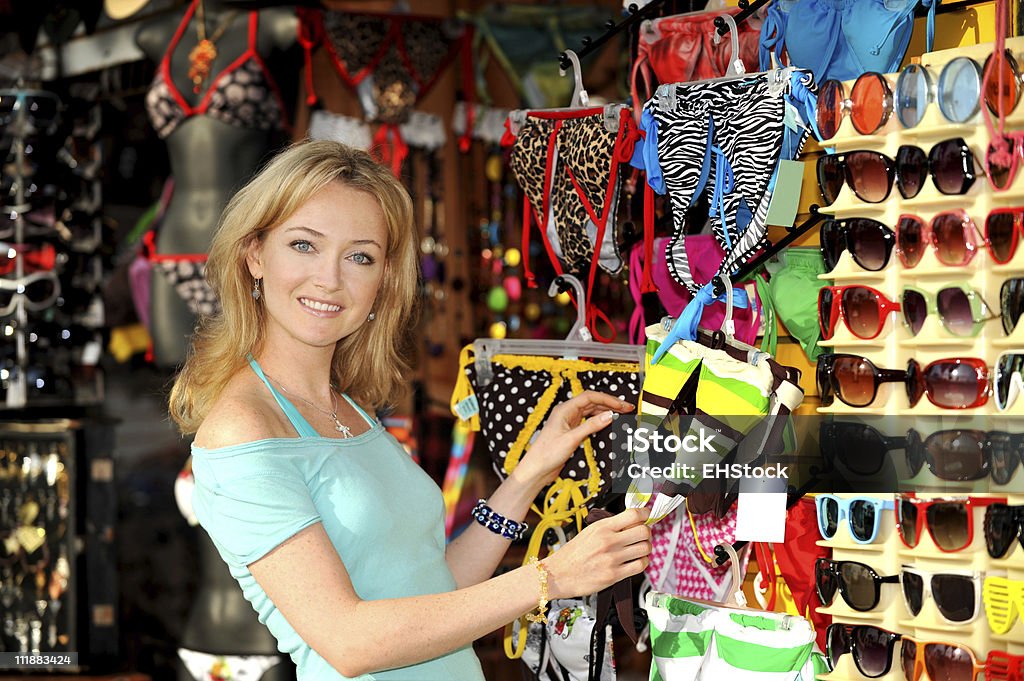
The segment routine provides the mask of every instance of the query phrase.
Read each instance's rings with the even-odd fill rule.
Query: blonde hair
[[[221,302],[222,313],[201,319],[192,339],[188,356],[170,392],[169,412],[183,434],[195,432],[233,375],[246,365],[246,352],[259,353],[263,340],[264,308],[251,294],[253,280],[245,260],[251,244],[290,217],[316,193],[335,180],[372,195],[380,202],[388,234],[385,271],[374,307],[375,319],[336,343],[332,364],[331,382],[364,405],[374,409],[393,402],[406,390],[407,354],[402,346],[413,318],[418,275],[415,229],[411,199],[402,184],[383,166],[366,153],[332,141],[305,141],[292,145],[274,157],[226,206],[213,239],[206,267],[206,277]]]

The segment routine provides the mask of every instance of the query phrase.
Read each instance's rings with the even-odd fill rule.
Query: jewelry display
[[[212,62],[216,59],[218,53],[215,44],[230,26],[237,12],[233,11],[227,13],[209,38],[206,33],[206,27],[204,2],[199,1],[197,11],[197,27],[198,43],[190,52],[188,56],[190,67],[187,75],[193,84],[193,92],[198,95],[210,74]]]

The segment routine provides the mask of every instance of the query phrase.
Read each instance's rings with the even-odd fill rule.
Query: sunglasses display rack
[[[98,365],[103,345],[99,330],[104,325],[99,288],[103,278],[100,171],[101,157],[98,139],[100,107],[92,100],[78,113],[64,107],[56,95],[41,91],[4,90],[0,92],[0,137],[6,160],[0,172],[4,190],[0,228],[6,235],[0,247],[6,250],[6,262],[0,278],[0,327],[0,387],[5,408],[83,406],[101,403],[103,395],[103,377]]]
[[[875,250],[856,254],[845,248],[831,271],[820,277],[837,287],[867,286],[904,309],[891,304],[874,338],[855,336],[845,317],[848,310],[861,336],[871,336],[880,307],[864,304],[871,296],[860,291],[848,308],[825,305],[824,325],[835,322],[833,337],[820,343],[832,353],[863,356],[875,367],[872,388],[862,372],[849,376],[847,399],[864,407],[850,406],[838,398],[818,411],[842,421],[858,421],[879,431],[900,486],[919,499],[919,542],[912,548],[903,540],[895,508],[884,509],[873,543],[860,543],[851,538],[848,518],[839,513],[834,536],[819,543],[832,548],[833,560],[869,565],[879,577],[900,575],[899,583],[881,583],[879,604],[866,612],[852,609],[837,592],[830,606],[821,608],[841,624],[869,624],[908,638],[895,643],[890,671],[876,678],[906,679],[900,655],[912,642],[941,644],[918,653],[917,666],[964,654],[941,648],[942,643],[969,649],[975,660],[961,659],[958,673],[980,671],[990,652],[1024,655],[1024,622],[1018,621],[1004,634],[996,634],[987,624],[985,578],[1024,580],[1024,549],[1018,541],[1000,560],[991,557],[986,548],[985,521],[987,503],[999,498],[1014,506],[1024,500],[1024,440],[1007,439],[1002,465],[1017,467],[1002,485],[991,477],[998,431],[1024,434],[1024,395],[1000,412],[992,388],[1000,352],[1020,348],[1024,359],[1024,324],[1007,337],[1001,322],[1003,281],[1012,276],[1024,277],[1024,256],[1018,251],[1006,265],[992,260],[985,232],[986,218],[994,208],[1024,206],[1024,184],[1018,179],[1008,192],[994,192],[982,171],[989,136],[980,113],[964,123],[949,123],[936,104],[937,80],[933,78],[929,104],[916,127],[904,128],[895,113],[873,135],[859,135],[845,115],[834,138],[824,143],[840,154],[863,149],[896,160],[903,145],[918,147],[926,155],[938,145],[971,151],[973,162],[961,151],[962,180],[974,179],[964,194],[942,194],[930,176],[914,198],[903,198],[893,173],[888,198],[875,204],[860,200],[845,181],[834,202],[821,210],[835,217],[826,227],[841,235],[843,246],[851,244],[849,218],[867,218],[885,226],[857,224],[857,229],[873,230]],[[990,378],[972,385],[945,383],[936,371],[912,408],[904,374],[913,359],[922,370],[948,359],[978,359]],[[920,66],[931,75],[941,74],[950,60],[967,57],[980,67],[993,50],[991,44],[924,54]],[[963,452],[969,439],[957,433],[928,440],[936,431],[979,430],[972,453],[975,467],[982,448],[986,474],[964,481],[954,480],[972,460]],[[968,499],[976,500],[966,513],[971,525],[957,525],[956,534],[944,524],[964,517],[937,505],[929,515],[928,501]],[[841,656],[827,679],[864,679],[851,654]],[[969,542],[957,551],[944,551],[934,542],[936,538]],[[1024,128],[1024,105],[1006,121],[1010,129]],[[906,604],[904,589],[922,600],[916,617]],[[919,433],[909,458],[905,439],[910,427]],[[1024,54],[1024,38],[1007,41],[1012,52]],[[1014,226],[1018,243],[1024,235],[1024,220],[1018,217]],[[869,494],[884,503],[900,500],[892,494]],[[945,618],[936,603],[936,591],[943,606],[957,621]],[[943,408],[935,402],[973,405],[968,408]],[[885,75],[889,88],[895,90],[897,75]],[[975,68],[963,59],[950,70]],[[919,328],[912,334],[907,311]],[[838,501],[835,507],[850,510],[848,501]],[[1024,586],[1018,607],[1024,609]],[[876,271],[861,266],[867,259]],[[884,106],[893,105],[891,92]]]
[[[816,500],[820,527],[834,528],[830,539],[821,539],[818,544],[833,549],[827,571],[816,565],[816,584],[822,584],[822,572],[829,574],[834,568],[835,592],[831,604],[818,610],[833,616],[833,625],[873,626],[919,643],[955,646],[961,650],[944,649],[963,665],[983,669],[991,652],[1024,655],[1024,621],[1018,619],[1005,634],[996,634],[987,623],[989,607],[1005,613],[1007,602],[1017,600],[1008,608],[1021,612],[1024,607],[1024,546],[1015,538],[1009,552],[1001,559],[991,559],[987,551],[984,526],[987,500],[1004,498],[981,494],[972,498],[976,504],[970,512],[972,538],[962,550],[944,552],[934,543],[933,532],[947,542],[965,532],[964,525],[955,529],[932,523],[924,508],[918,544],[908,549],[900,533],[892,495],[839,495],[825,495],[833,505],[831,516],[824,516],[823,499]],[[850,528],[851,513],[861,521],[867,516],[852,506],[869,497],[875,505],[887,502],[870,543],[854,541]],[[877,655],[872,663],[869,652],[862,650],[860,664],[874,678],[906,680],[901,661],[903,640],[893,643],[890,671],[881,675]],[[838,657],[833,671],[819,679],[864,679],[852,650]],[[1010,597],[984,595],[987,578],[1008,578],[1012,585]],[[870,580],[875,582],[877,605],[867,610],[855,610],[848,604],[842,590],[849,589],[860,608],[872,605]],[[911,594],[920,608],[916,617],[910,612],[904,592]],[[879,638],[869,634],[859,641],[864,647],[879,645]],[[1008,495],[1006,503],[1019,505],[1024,495]],[[938,602],[958,621],[946,620],[938,608]],[[951,673],[947,676],[940,674],[930,678],[967,678]],[[871,538],[871,529],[865,529],[861,540]],[[974,656],[974,662],[967,662],[967,650]]]
[[[981,170],[989,134],[979,113],[966,124],[949,124],[933,102],[915,128],[904,128],[894,114],[875,135],[858,135],[847,115],[830,143],[838,154],[862,149],[897,159],[901,145],[913,145],[925,152],[951,140],[961,140],[975,160],[960,159],[963,179],[974,178],[965,194],[941,194],[930,177],[915,197],[908,200],[892,185],[886,200],[876,203],[862,202],[845,182],[834,203],[821,210],[834,216],[834,222],[823,225],[822,243],[829,228],[851,247],[850,219],[867,218],[881,224],[856,224],[857,230],[876,230],[870,259],[844,248],[831,271],[820,277],[839,287],[868,287],[881,296],[887,312],[873,338],[856,337],[849,327],[849,313],[841,302],[826,312],[823,324],[834,322],[833,337],[820,343],[833,353],[864,357],[874,368],[873,388],[862,376],[846,376],[852,385],[850,401],[868,406],[853,407],[838,398],[818,412],[845,418],[854,416],[888,436],[902,436],[912,426],[924,441],[934,432],[968,428],[986,435],[997,430],[1015,434],[1023,431],[1024,399],[1013,400],[1005,413],[998,410],[993,384],[1001,351],[1024,347],[1024,325],[1007,338],[1001,316],[1015,317],[1014,302],[1000,295],[1008,275],[1024,275],[1024,255],[1018,252],[1005,266],[993,262],[984,230],[988,214],[999,205],[1001,193],[993,191]],[[949,466],[944,472],[927,460],[913,476],[904,456],[892,456],[903,489],[922,491],[1024,492],[1024,467],[1019,455],[1009,454],[1012,477],[999,483],[984,474],[967,481],[943,479],[957,476]],[[988,44],[924,54],[922,64],[930,73],[939,72],[953,59],[968,58],[982,65],[993,48]],[[931,377],[919,384],[923,393],[912,408],[904,376],[912,362]],[[875,320],[881,307],[864,302],[868,295],[861,293],[852,314]],[[958,375],[968,377],[956,387],[940,379],[959,361]],[[1024,51],[1024,38],[1009,40],[1010,50]],[[976,406],[955,409],[936,405],[945,401]],[[908,315],[920,327],[912,334]],[[924,228],[914,238],[908,227]],[[908,261],[916,254],[921,255],[913,268]],[[869,260],[877,272],[860,266]],[[865,363],[855,362],[859,370],[870,369]],[[926,460],[933,450],[921,447]],[[896,75],[885,76],[893,88]],[[977,371],[971,375],[970,363],[975,362]],[[842,297],[842,288],[829,290]],[[840,383],[839,376],[824,379]],[[819,365],[819,376],[828,371]],[[909,215],[919,219],[912,225]]]

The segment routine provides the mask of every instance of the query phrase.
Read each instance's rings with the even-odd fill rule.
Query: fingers
[[[643,558],[649,555],[652,549],[652,544],[648,541],[641,541],[625,547],[618,555],[622,563],[627,563],[631,561]]]
[[[616,538],[621,541],[623,545],[630,545],[639,542],[649,541],[651,537],[651,532],[650,527],[645,524],[640,524],[628,528],[619,532]]]
[[[572,422],[581,417],[591,417],[604,411],[610,410],[620,412],[626,412],[635,408],[633,404],[608,394],[595,391],[585,391],[553,408],[564,413],[564,417]]]
[[[620,531],[629,528],[643,524],[650,515],[650,509],[646,507],[644,508],[630,508],[611,517],[597,522],[595,525],[602,523],[607,523],[608,528],[616,531]]]

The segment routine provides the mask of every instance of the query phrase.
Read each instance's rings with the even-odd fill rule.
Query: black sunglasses
[[[965,194],[977,178],[975,170],[977,164],[973,153],[962,138],[952,138],[935,144],[927,154],[918,147],[907,145],[900,146],[895,159],[876,151],[858,150],[822,156],[817,160],[817,178],[825,203],[832,204],[837,199],[844,183],[848,185],[859,200],[869,203],[880,203],[886,201],[895,183],[904,199],[915,198],[922,188],[929,173],[936,188],[943,194]]]
[[[827,659],[830,671],[834,671],[840,657],[847,653],[851,653],[858,671],[864,676],[870,678],[877,678],[887,675],[891,669],[895,644],[902,638],[901,634],[891,632],[872,625],[856,625],[841,623],[834,623],[829,625],[826,631],[827,651]]]
[[[1010,549],[1015,538],[1020,541],[1022,548],[1024,548],[1024,505],[1018,505],[1014,506],[996,503],[988,507],[984,520],[984,534],[989,555],[996,560],[1005,556]]]
[[[830,271],[835,268],[844,250],[850,253],[855,263],[864,270],[873,271],[883,270],[888,264],[896,242],[895,233],[887,226],[879,221],[868,218],[852,218],[837,220],[829,218],[821,225],[819,235],[820,247],[826,270]]]
[[[900,583],[899,575],[882,577],[871,567],[863,563],[852,561],[835,561],[825,558],[819,558],[815,564],[815,584],[818,595],[823,605],[830,606],[838,590],[849,607],[857,611],[868,611],[873,609],[880,603],[881,585],[887,583]]]

